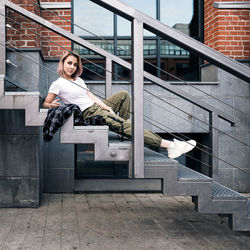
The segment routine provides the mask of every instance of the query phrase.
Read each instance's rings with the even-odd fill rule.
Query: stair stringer
[[[119,145],[120,146],[110,146],[109,143],[109,133],[108,135],[109,130],[108,126],[78,126],[74,127],[73,122],[73,116],[71,116],[65,123],[61,128],[60,137],[60,143],[89,144],[94,144],[94,159],[97,161],[131,161],[131,145],[127,144],[123,146]]]
[[[234,229],[232,230],[239,231],[250,231],[250,215],[247,215],[247,209],[242,212],[243,211],[238,211],[233,214],[233,216],[229,217],[229,219],[230,227]]]
[[[41,111],[43,112],[39,112],[39,92],[7,92],[0,96],[0,109],[9,109],[14,110],[18,109],[25,110],[25,126],[42,126],[46,117],[47,113],[46,109]]]
[[[200,207],[204,207],[208,200],[211,196],[212,190],[212,178],[205,181],[195,182],[183,182],[177,180],[177,174],[178,162],[173,159],[171,164],[165,162],[159,163],[155,162],[155,163],[150,162],[149,164],[145,165],[145,178],[162,178],[162,191],[164,195],[175,196],[198,196],[197,210],[198,212]]]
[[[158,178],[162,179],[162,190],[164,195],[175,196],[188,196],[197,197],[195,204],[195,208],[197,212],[204,213],[229,214],[229,227],[236,231],[250,231],[250,219],[247,215],[247,197],[244,197],[236,199],[223,199],[221,200],[217,199],[213,199],[212,194],[212,189],[213,181],[210,177],[206,180],[198,181],[178,181],[177,174],[178,162],[174,161],[167,162],[155,162],[145,163],[145,178]]]

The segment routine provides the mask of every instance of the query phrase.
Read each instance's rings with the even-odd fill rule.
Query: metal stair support
[[[5,92],[4,95],[0,96],[0,109],[21,109],[25,110],[25,125],[28,126],[42,126],[46,117],[47,113],[47,110],[39,110],[39,98],[40,100],[39,92]],[[1,80],[0,78],[0,84],[4,85],[4,81],[3,76]]]
[[[167,195],[172,195],[195,196],[196,210],[201,213],[229,214],[229,226],[236,231],[250,231],[250,199],[243,195],[214,181],[210,178],[204,175],[177,163],[177,161],[172,161],[165,156],[159,154],[153,151],[147,150],[145,152],[145,178],[162,178],[162,183],[163,193]]]
[[[89,144],[94,144],[94,159],[97,161],[131,161],[131,144],[125,144],[123,145],[114,143],[109,146],[109,130],[108,126],[73,126],[73,115],[65,123],[61,128],[60,137],[60,143]]]

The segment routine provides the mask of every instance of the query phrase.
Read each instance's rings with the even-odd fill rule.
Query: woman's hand
[[[88,96],[94,101],[94,103],[98,104],[103,110],[106,110],[110,112],[111,114],[116,115],[114,111],[113,111],[111,107],[108,106],[98,98],[92,93],[89,91],[87,91]]]
[[[59,103],[59,99],[55,99],[51,104],[51,107],[49,108],[56,108],[60,106],[62,104]]]

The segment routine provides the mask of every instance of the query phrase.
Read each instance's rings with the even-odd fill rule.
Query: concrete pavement
[[[38,209],[24,208],[0,208],[0,250],[26,249],[35,250],[80,249],[111,250],[126,249],[130,250],[145,249],[213,249],[223,250],[236,249],[250,249],[250,232],[233,232],[227,225],[227,218],[212,214],[200,214],[194,211],[194,205],[189,197],[168,197],[161,194],[44,194],[41,205]]]

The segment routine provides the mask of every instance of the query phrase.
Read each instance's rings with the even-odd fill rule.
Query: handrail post
[[[105,80],[105,97],[106,99],[111,96],[112,92],[112,61],[111,59],[106,57],[106,65],[105,69],[106,67]]]
[[[211,154],[209,157],[209,166],[213,167],[210,169],[209,170],[209,176],[213,178],[216,182],[218,178],[218,136],[218,120],[219,118],[217,113],[215,112],[210,112],[209,115],[209,134],[210,140]]]
[[[133,80],[132,94],[133,106],[132,104],[133,114],[133,148],[132,153],[134,178],[144,178],[144,142],[143,107],[143,98],[144,100],[143,91],[144,78],[143,74],[144,70],[143,65],[143,24],[139,19],[134,18],[132,22],[132,82]]]
[[[4,0],[0,0],[0,31],[1,29],[0,43],[2,44],[0,47],[0,75],[2,79],[0,79],[0,95],[1,97],[4,93],[4,77],[6,73],[6,50],[4,44],[5,46],[6,40],[6,34],[5,29],[6,31],[5,20],[5,2]]]

